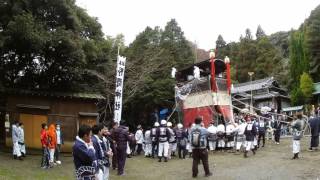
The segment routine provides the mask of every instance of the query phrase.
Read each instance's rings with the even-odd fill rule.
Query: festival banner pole
[[[126,58],[119,55],[117,57],[116,80],[115,83],[115,93],[114,112],[114,122],[120,123],[121,119],[122,107],[123,86],[125,69]],[[119,48],[118,50],[118,55],[119,53]]]

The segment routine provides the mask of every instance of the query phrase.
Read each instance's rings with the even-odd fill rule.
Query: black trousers
[[[115,169],[117,168],[117,151],[115,146],[117,145],[113,145],[112,148],[113,153],[112,160],[112,168]]]
[[[311,148],[315,148],[319,146],[319,136],[311,136],[311,142],[310,146]]]
[[[185,158],[185,157],[187,153],[186,146],[182,146],[178,144],[178,154],[179,158]]]
[[[279,143],[280,141],[280,130],[276,130],[274,134],[275,138],[275,141]]]
[[[152,157],[153,157],[158,155],[158,151],[157,153],[158,149],[158,143],[154,141],[152,143]]]
[[[192,152],[193,158],[192,173],[193,177],[196,177],[198,174],[198,164],[200,163],[200,159],[202,161],[204,169],[206,175],[210,174],[209,166],[208,161],[208,152],[206,148],[202,149],[193,149]]]
[[[118,175],[120,175],[124,173],[124,168],[126,160],[127,153],[126,152],[127,147],[126,146],[124,147],[119,147],[119,146],[115,149],[117,149],[117,153],[118,169]]]
[[[140,155],[143,149],[142,148],[142,144],[137,144],[137,154]]]
[[[49,167],[49,151],[47,147],[42,147],[42,156],[41,167]]]
[[[258,145],[260,148],[260,144],[261,138],[263,142],[262,146],[266,145],[265,144],[265,133],[259,132],[258,141]]]
[[[62,144],[57,144],[55,151],[54,157],[55,155],[55,161],[59,161],[60,159],[61,145]]]

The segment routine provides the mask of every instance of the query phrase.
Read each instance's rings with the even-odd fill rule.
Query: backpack
[[[193,147],[200,147],[201,136],[201,132],[200,129],[194,129],[191,133],[191,143]]]

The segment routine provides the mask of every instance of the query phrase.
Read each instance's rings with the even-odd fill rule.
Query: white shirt
[[[212,125],[210,126],[209,126],[207,130],[208,130],[209,133],[216,134],[217,132],[217,127],[213,125]]]
[[[142,144],[143,142],[143,134],[142,130],[138,129],[140,130],[137,130],[136,134],[135,132],[135,137],[137,144]]]
[[[220,132],[225,133],[225,126],[222,124],[221,124],[217,126],[217,132]]]
[[[24,143],[24,132],[23,128],[19,127],[18,128],[19,133],[18,136],[18,142]]]
[[[57,140],[57,144],[61,144],[61,139],[60,130],[56,130]]]
[[[246,123],[243,123],[241,124],[234,129],[235,132],[238,132],[239,135],[243,135],[245,131],[245,129],[247,125]]]
[[[145,143],[149,144],[152,143],[151,138],[150,134],[151,136],[151,131],[149,130],[148,129],[145,133]]]
[[[230,135],[234,130],[235,129],[234,125],[230,124],[229,123],[226,127],[226,134]]]

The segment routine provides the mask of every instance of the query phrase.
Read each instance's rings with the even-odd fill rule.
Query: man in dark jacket
[[[266,127],[265,120],[264,118],[260,118],[259,122],[258,123],[259,134],[258,139],[258,147],[260,147],[260,142],[262,138],[263,145],[262,143],[262,147],[266,146],[265,145],[265,137]]]
[[[313,118],[309,120],[309,122],[311,130],[311,141],[309,150],[312,151],[315,149],[316,151],[319,145],[319,137],[320,125],[320,121],[319,117],[315,117],[317,118]]]
[[[274,123],[274,128],[273,126],[274,130],[274,136],[275,142],[276,144],[280,144],[280,139],[281,127],[281,123],[282,122],[278,121],[282,119],[279,117],[279,120],[276,120]]]
[[[183,126],[180,122],[177,126],[177,129],[176,127],[175,132],[177,140],[178,153],[180,160],[182,157],[184,160],[187,153],[186,146],[188,140],[188,136],[186,132],[183,128]]]
[[[113,154],[112,159],[112,168],[115,170],[117,167],[117,155],[116,146],[115,135],[114,131],[118,128],[118,123],[114,122],[112,124],[112,129],[110,131],[110,143]]]
[[[244,133],[246,137],[246,149],[244,153],[244,157],[247,158],[247,156],[248,158],[247,153],[251,150],[255,156],[256,151],[255,153],[255,151],[253,143],[255,136],[256,138],[257,133],[257,129],[255,123],[254,124],[251,120],[251,117],[249,116],[246,117],[247,125],[245,129],[245,132]]]
[[[124,169],[126,158],[126,152],[129,139],[129,134],[128,127],[127,127],[122,124],[118,128],[114,130],[115,139],[117,147],[116,148],[117,153],[118,169],[118,175],[124,175]]]
[[[159,126],[159,124],[160,123],[156,122],[155,121],[154,126],[151,130],[151,134],[150,137],[151,135],[152,145],[152,158],[156,157],[154,156],[158,154],[157,152],[158,150],[158,142],[156,137],[157,133],[157,130]]]
[[[79,129],[77,137],[73,147],[73,153],[75,168],[76,170],[77,180],[90,180],[95,178],[95,169],[93,163],[94,165],[95,155],[95,151],[93,145],[91,141],[91,129],[90,127],[86,125],[82,125]]]

